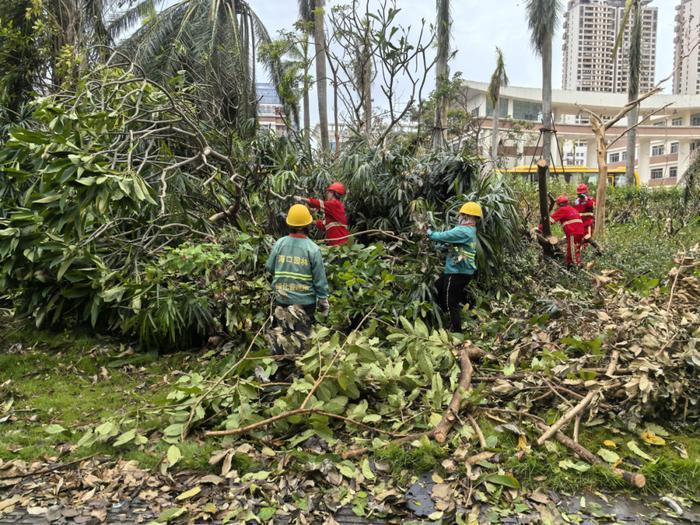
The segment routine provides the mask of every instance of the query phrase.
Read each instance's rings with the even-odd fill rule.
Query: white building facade
[[[675,45],[673,91],[676,94],[700,94],[700,0],[682,0],[676,8],[675,27]]]
[[[565,90],[621,93],[627,91],[630,31],[634,18],[632,14],[624,32],[622,45],[613,60],[613,52],[617,35],[623,22],[625,0],[569,0],[564,16],[563,65],[562,85]],[[658,9],[650,5],[651,0],[642,0],[642,59],[640,81],[640,92],[648,91],[653,87],[656,67],[656,45],[658,18]]]
[[[641,103],[640,118],[654,114],[645,124],[637,127],[637,153],[636,168],[641,184],[651,186],[672,186],[677,184],[691,163],[700,153],[700,95],[678,95],[658,94]],[[616,114],[627,102],[627,94],[585,92],[566,90],[552,90],[552,104],[558,141],[553,141],[552,157],[557,165],[597,168],[597,157],[595,136],[581,111],[582,106],[600,115],[609,116]],[[542,155],[539,141],[541,122],[541,89],[509,86],[501,90],[501,116],[499,124],[499,153],[503,160],[504,167],[511,168],[520,165],[528,165]],[[488,158],[492,132],[492,108],[486,95],[488,84],[474,81],[464,81],[469,112],[480,121],[480,155]],[[624,138],[609,148],[608,159],[611,168],[624,167],[626,142]],[[610,140],[626,129],[625,119],[607,132]]]

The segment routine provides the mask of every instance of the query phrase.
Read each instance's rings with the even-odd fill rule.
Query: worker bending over
[[[449,245],[443,275],[439,278],[437,283],[438,301],[442,309],[448,313],[450,322],[450,331],[455,332],[461,332],[461,304],[464,298],[466,287],[473,278],[477,268],[476,259],[477,226],[482,214],[481,206],[475,202],[467,202],[459,210],[458,226],[443,232],[434,232],[428,229],[427,236],[433,241]]]
[[[579,213],[575,208],[570,205],[567,195],[560,195],[556,200],[557,208],[550,217],[550,223],[558,222],[562,225],[566,238],[566,256],[565,261],[568,266],[574,265],[579,266],[581,263],[581,246],[585,233],[583,222]]]
[[[324,231],[327,244],[331,246],[346,244],[348,240],[349,232],[347,228],[348,223],[345,210],[342,199],[346,192],[345,186],[339,182],[333,182],[326,190],[325,200],[323,201],[314,198],[294,197],[296,201],[308,204],[311,208],[318,209],[324,216],[324,220],[320,219],[316,221],[316,225],[319,230]]]
[[[587,195],[588,191],[587,185],[582,183],[577,186],[577,196],[573,207],[578,211],[583,223],[585,233],[584,234],[584,239],[590,239],[593,233],[595,220],[595,199]]]
[[[324,317],[329,311],[328,297],[329,293],[324,265],[319,247],[307,237],[307,230],[313,219],[307,207],[297,203],[288,210],[286,222],[290,229],[290,234],[277,240],[273,247],[266,264],[266,269],[271,273],[275,304],[272,333],[271,332],[273,353],[277,355],[288,355],[298,353],[303,350],[304,342],[311,332],[312,320],[317,306]]]

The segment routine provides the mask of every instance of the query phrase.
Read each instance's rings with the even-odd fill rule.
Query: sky
[[[464,79],[488,81],[495,64],[495,47],[499,46],[504,52],[508,74],[512,85],[538,87],[540,75],[539,59],[531,50],[525,14],[525,0],[452,0],[452,45],[458,51],[451,64],[451,71],[462,71]],[[657,78],[662,78],[671,73],[673,66],[673,47],[675,7],[680,0],[653,0],[651,5],[658,7],[659,21],[657,39]],[[250,4],[263,21],[272,35],[281,29],[290,29],[297,17],[297,0],[249,0]],[[423,17],[428,23],[435,19],[435,0],[396,0],[400,12],[399,19],[402,23],[415,25]],[[553,79],[555,89],[561,86],[562,59],[561,52],[562,28],[559,26],[554,44]],[[330,0],[331,5],[342,2]]]
[[[488,82],[495,65],[495,46],[503,50],[510,84],[515,86],[540,87],[541,69],[539,58],[532,52],[525,14],[525,0],[452,0],[452,47],[458,51],[450,64],[451,72],[461,71],[464,79]],[[656,74],[657,80],[669,75],[673,68],[673,49],[675,7],[681,0],[653,0],[651,5],[658,7],[657,55]],[[251,6],[263,21],[271,35],[282,29],[290,30],[297,17],[297,0],[248,0]],[[423,17],[428,24],[434,21],[436,15],[435,0],[395,0],[400,11],[398,18],[401,24],[416,26]],[[562,71],[562,29],[560,24],[553,45],[553,88],[560,88]],[[327,0],[327,4],[348,3],[341,0]],[[370,5],[377,5],[378,0],[370,0]]]

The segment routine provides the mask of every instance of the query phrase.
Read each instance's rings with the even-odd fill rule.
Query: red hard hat
[[[327,191],[332,191],[342,196],[345,195],[346,191],[345,185],[339,182],[335,182],[333,183],[327,187]]]
[[[577,190],[576,190],[578,194],[583,194],[588,193],[588,187],[586,184],[582,183],[578,185]]]
[[[568,204],[569,200],[567,195],[563,194],[557,197],[556,202],[558,204]]]

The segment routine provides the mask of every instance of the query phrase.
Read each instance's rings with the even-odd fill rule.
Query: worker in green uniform
[[[427,231],[428,238],[433,241],[449,245],[443,273],[437,282],[438,302],[441,308],[448,313],[451,332],[461,332],[461,304],[464,298],[466,287],[474,277],[477,268],[476,257],[477,225],[482,216],[481,206],[475,202],[467,202],[460,208],[458,225],[452,229],[442,232]]]
[[[328,297],[329,293],[323,260],[318,246],[307,237],[308,226],[312,223],[312,216],[307,207],[301,204],[295,204],[289,209],[286,220],[290,230],[288,235],[277,240],[273,247],[266,264],[267,270],[271,273],[275,304],[271,337],[273,354],[289,356],[301,352],[305,341],[311,333],[312,320],[317,308],[322,315],[327,316],[329,312]]]

